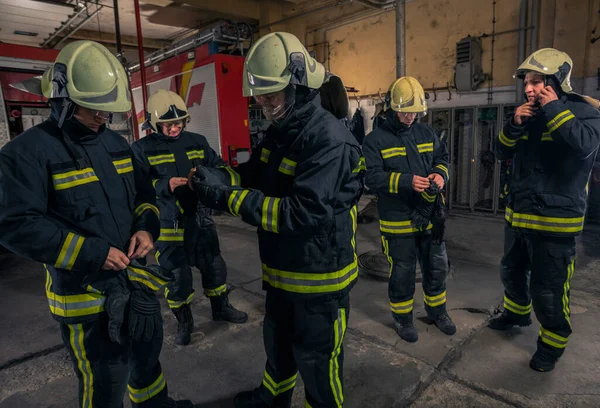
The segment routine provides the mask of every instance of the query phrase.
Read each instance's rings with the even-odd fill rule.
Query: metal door
[[[473,165],[474,172],[473,187],[472,191],[473,195],[473,208],[477,210],[490,211],[494,211],[496,207],[498,192],[496,188],[497,161],[494,154],[494,144],[498,134],[498,127],[499,109],[496,105],[487,107],[479,107],[476,109],[477,121],[475,128],[474,149],[476,153],[474,156],[475,161]]]
[[[473,209],[474,200],[473,199],[474,159],[474,120],[475,108],[461,108],[453,108],[453,123],[450,144],[451,174],[450,183],[450,198],[453,207]]]

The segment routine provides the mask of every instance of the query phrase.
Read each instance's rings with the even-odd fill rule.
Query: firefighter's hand
[[[129,265],[129,258],[122,252],[116,248],[110,246],[109,252],[102,269],[106,270],[110,270],[119,271],[126,269],[127,265]]]
[[[172,177],[169,181],[169,189],[172,194],[176,188],[187,184],[187,179],[183,177]]]
[[[429,179],[433,180],[440,190],[443,189],[444,185],[445,185],[444,180],[442,176],[436,173],[435,173],[428,175],[428,179]]]
[[[514,121],[517,126],[520,126],[530,118],[534,116],[537,112],[537,108],[535,107],[534,102],[527,102],[516,109],[514,116]]]
[[[412,187],[414,191],[418,192],[422,192],[426,189],[430,187],[430,182],[428,178],[415,175],[413,175],[412,183]]]
[[[187,183],[188,187],[192,190],[194,190],[192,179],[192,178],[196,171],[196,168],[193,168],[189,171],[187,179]]]
[[[145,231],[139,231],[134,234],[130,240],[130,243],[127,255],[129,259],[136,259],[145,257],[154,247],[153,242],[152,236],[149,232]]]
[[[558,100],[558,97],[554,90],[551,86],[546,86],[546,87],[542,89],[538,96],[538,102],[539,100],[541,106],[544,106],[549,103],[553,101]]]
[[[195,172],[193,176],[193,181],[197,184],[204,185],[210,187],[220,187],[224,186],[224,185],[220,178],[214,173],[215,169],[202,166],[197,166]]]

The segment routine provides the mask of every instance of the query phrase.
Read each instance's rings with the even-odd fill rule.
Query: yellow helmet
[[[409,76],[405,76],[398,79],[392,83],[386,95],[386,110],[391,109],[396,112],[417,113],[419,117],[424,116],[427,112],[427,106],[425,93],[420,83],[414,78]]]
[[[293,34],[282,32],[274,32],[259,39],[248,52],[244,65],[243,88],[244,96],[262,95],[277,92],[286,88],[289,84],[296,85],[302,85],[316,90],[323,84],[325,77],[325,70],[324,66],[311,57],[302,43]]]
[[[551,48],[544,48],[534,52],[529,56],[525,60],[517,69],[514,76],[518,78],[523,79],[527,73],[531,71],[539,73],[546,76],[554,76],[565,93],[574,93],[570,83],[570,79],[573,65],[572,59],[564,52]]]
[[[148,100],[147,124],[155,131],[159,131],[157,124],[177,120],[187,120],[190,116],[187,110],[187,106],[181,97],[177,93],[164,89],[159,89],[152,94]]]

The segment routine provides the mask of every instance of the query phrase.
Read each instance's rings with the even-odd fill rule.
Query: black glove
[[[197,166],[194,174],[192,177],[194,184],[200,184],[205,185],[211,187],[220,187],[225,185],[217,173],[215,173],[219,171],[218,169],[210,168],[203,166]]]
[[[227,202],[228,194],[231,189],[231,187],[226,186],[215,172],[220,170],[205,167],[203,166],[198,166],[192,176],[192,185],[197,194],[200,201],[204,206],[221,211],[228,211]]]
[[[127,276],[129,281],[142,284],[148,289],[152,291],[158,291],[164,288],[168,283],[174,279],[173,275],[169,270],[157,265],[142,265],[137,261],[132,261],[127,268]]]
[[[441,245],[445,241],[446,237],[446,230],[445,226],[446,216],[446,208],[444,199],[442,194],[438,194],[435,201],[433,214],[432,221],[433,226],[432,231],[432,243],[435,245]]]
[[[124,344],[125,340],[122,333],[122,327],[125,320],[127,308],[130,298],[130,292],[125,288],[118,287],[106,293],[105,309],[109,317],[108,326],[110,340],[119,344]]]
[[[184,238],[184,246],[188,259],[188,264],[203,270],[213,262],[215,256],[220,254],[219,242],[216,227],[210,215],[210,209],[199,203],[194,218],[190,217],[186,217],[185,221]]]
[[[129,335],[132,340],[140,342],[150,342],[156,336],[159,331],[162,331],[162,318],[160,310],[160,304],[154,293],[144,285],[137,282],[133,283],[134,289],[131,293],[129,315]]]

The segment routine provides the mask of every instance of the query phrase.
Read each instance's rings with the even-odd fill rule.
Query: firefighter
[[[277,32],[262,37],[249,51],[244,66],[244,95],[254,97],[271,123],[264,140],[253,151],[250,160],[236,168],[238,176],[233,186],[226,186],[230,174],[223,170],[198,167],[190,176],[190,181],[203,203],[218,210],[227,211],[258,228],[259,248],[262,265],[263,287],[266,291],[266,313],[264,323],[264,342],[267,358],[262,384],[254,390],[240,393],[234,399],[235,407],[289,407],[298,372],[303,377],[306,393],[306,407],[341,407],[343,403],[343,342],[349,315],[349,293],[358,276],[355,235],[357,210],[356,206],[362,190],[363,165],[360,149],[353,136],[336,117],[322,107],[319,92],[326,75],[324,67],[309,55],[302,43],[293,34]]]
[[[213,320],[245,324],[248,318],[246,313],[237,310],[228,302],[227,276],[226,265],[220,253],[219,244],[216,228],[209,213],[203,218],[206,222],[199,232],[195,220],[197,196],[187,185],[187,176],[191,168],[199,165],[225,167],[225,163],[210,146],[204,136],[185,130],[185,125],[191,119],[185,103],[179,95],[169,90],[159,89],[148,100],[147,126],[155,132],[132,144],[132,149],[137,162],[143,173],[151,177],[156,190],[161,219],[161,234],[157,244],[156,258],[160,265],[172,271],[175,277],[165,292],[165,297],[178,322],[176,343],[180,345],[190,344],[193,327],[193,319],[190,307],[194,294],[191,266],[201,270],[204,293],[210,300]]]
[[[416,79],[407,76],[398,79],[391,85],[387,94],[387,109],[385,122],[365,138],[363,149],[367,168],[366,183],[368,188],[378,194],[378,207],[383,248],[390,264],[390,277],[388,291],[392,315],[398,335],[407,342],[417,342],[418,334],[413,324],[413,298],[415,290],[416,264],[418,259],[422,272],[425,309],[429,318],[445,334],[452,335],[457,331],[446,310],[446,278],[448,270],[448,261],[444,241],[433,242],[431,231],[433,227],[428,217],[422,229],[414,225],[416,212],[434,203],[438,194],[428,189],[434,185],[440,192],[447,182],[449,175],[449,157],[445,146],[438,138],[430,126],[415,122],[416,118],[426,115],[427,107],[423,88]]]
[[[575,267],[576,245],[575,238],[582,232],[586,207],[587,185],[600,142],[600,113],[591,105],[592,99],[575,94],[569,82],[573,66],[571,58],[566,53],[547,48],[534,52],[518,67],[515,76],[524,81],[526,102],[517,108],[513,117],[506,122],[496,141],[496,155],[501,160],[513,159],[513,172],[507,200],[504,251],[501,263],[501,277],[504,287],[504,310],[501,316],[490,320],[489,327],[496,330],[507,330],[514,326],[527,326],[531,324],[530,314],[533,309],[540,323],[537,349],[529,364],[534,371],[550,372],[563,353],[572,330],[569,305],[570,283]]]
[[[132,153],[125,139],[105,126],[113,112],[128,112],[131,106],[126,73],[120,63],[103,45],[90,41],[74,41],[62,49],[52,67],[44,75],[40,90],[50,101],[52,112],[48,120],[28,130],[7,144],[0,152],[0,242],[13,252],[43,264],[46,282],[45,288],[52,315],[59,323],[63,341],[69,351],[79,383],[79,407],[120,407],[127,388],[133,407],[193,407],[190,401],[174,401],[167,396],[167,385],[158,359],[162,345],[162,323],[159,304],[153,292],[145,287],[165,284],[165,280],[133,265],[133,260],[144,257],[153,247],[153,241],[159,236],[159,220],[151,180],[143,178],[132,159]],[[125,312],[129,321],[128,340],[116,342],[121,333],[112,331],[117,317],[115,303],[123,305],[123,296],[118,292],[119,282],[126,282]],[[97,289],[86,278],[101,275],[105,292]]]

